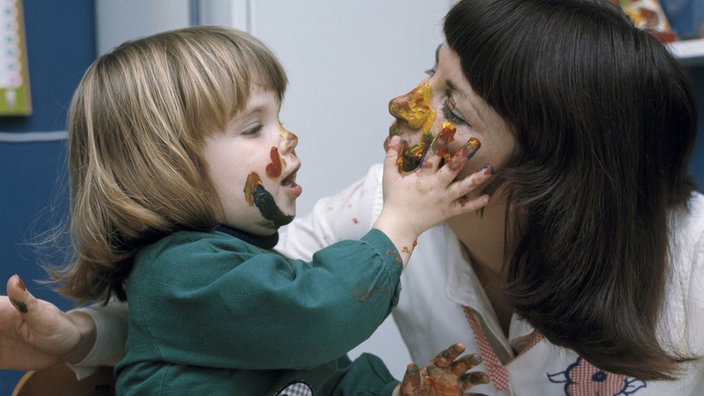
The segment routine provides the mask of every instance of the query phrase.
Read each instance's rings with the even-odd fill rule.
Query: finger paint
[[[289,151],[293,149],[297,146],[298,142],[298,136],[292,132],[286,129],[281,125],[279,127],[281,131],[281,137],[286,140],[285,145],[285,151]]]
[[[27,313],[28,311],[26,304],[24,302],[10,298],[11,301],[16,308],[22,313]]]
[[[463,389],[457,376],[437,366],[429,365],[423,371],[423,381],[428,387],[432,388],[437,396],[455,396],[463,394]]]
[[[407,122],[410,128],[415,129],[421,129],[425,134],[429,131],[436,116],[436,113],[430,102],[432,94],[432,89],[429,83],[424,82],[402,97],[404,99],[394,99],[389,104],[389,111],[395,116]]]
[[[248,176],[244,191],[245,197],[249,206],[256,206],[264,218],[272,222],[276,228],[288,224],[293,220],[294,216],[283,214],[276,204],[272,195],[264,187],[259,175],[255,172],[251,172]]]
[[[272,147],[270,153],[271,163],[266,166],[266,173],[269,178],[278,178],[281,174],[282,168],[282,164],[278,149],[277,147]]]
[[[473,137],[471,137],[468,141],[463,147],[467,150],[467,157],[468,159],[473,157],[479,149],[481,147],[481,143],[477,138]]]
[[[454,141],[454,136],[456,132],[456,127],[453,123],[449,122],[443,122],[441,129],[439,133],[433,140],[431,146],[433,154],[434,153],[441,158],[440,165],[441,166],[446,162],[450,160],[451,156],[448,152],[448,147],[451,142]]]
[[[430,130],[436,117],[436,113],[430,102],[432,95],[432,88],[426,81],[407,94],[401,99],[394,99],[389,104],[389,109],[392,114],[407,123],[410,128],[422,130],[423,134],[418,143],[409,147],[407,142],[404,142],[402,149],[397,161],[397,165],[400,172],[408,172],[416,169],[422,165],[422,160],[426,153],[434,137]],[[400,126],[395,122],[389,129],[389,135],[400,135]]]

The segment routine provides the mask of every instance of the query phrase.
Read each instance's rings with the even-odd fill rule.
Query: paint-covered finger
[[[454,141],[454,136],[456,132],[456,128],[454,124],[448,122],[444,122],[440,131],[431,143],[431,148],[425,157],[425,161],[432,160],[435,162],[437,161],[438,166],[442,166],[446,162],[450,160],[452,156],[448,153],[448,149],[451,142]],[[437,158],[429,158],[429,156],[433,156]]]
[[[459,343],[455,343],[435,356],[431,363],[437,366],[443,368],[448,368],[451,364],[460,354],[464,352],[464,346]]]
[[[463,390],[467,390],[471,388],[476,385],[484,384],[488,384],[490,381],[490,377],[486,373],[478,371],[474,371],[476,372],[471,372],[461,375],[458,380]]]
[[[460,375],[482,363],[482,359],[480,355],[475,353],[463,356],[452,363],[450,367],[450,371],[456,375]]]
[[[472,136],[447,162],[447,166],[454,172],[458,172],[465,166],[466,162],[474,156],[481,146],[481,144],[479,140],[473,137]]]
[[[479,185],[485,182],[491,178],[495,173],[494,169],[490,164],[485,164],[480,170],[466,177],[462,180],[455,182],[452,187],[457,189],[455,192],[460,196],[467,194],[473,190]]]
[[[409,364],[406,370],[402,381],[399,388],[401,396],[413,396],[417,395],[421,385],[419,367],[414,364]]]

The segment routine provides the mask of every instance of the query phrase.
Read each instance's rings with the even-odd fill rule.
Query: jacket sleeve
[[[384,364],[379,358],[372,354],[364,353],[353,361],[349,369],[342,378],[332,394],[336,396],[348,395],[391,396],[394,389],[399,384],[398,380],[394,379]]]
[[[154,257],[140,261],[131,273],[127,288],[130,305],[130,332],[135,332],[135,339],[142,339],[143,345],[131,345],[131,350],[156,349],[156,358],[169,362],[227,368],[258,369],[305,368],[336,359],[369,337],[397,303],[402,265],[391,241],[380,230],[372,230],[359,241],[341,241],[314,254],[312,261],[290,260],[277,253],[264,252],[249,244],[249,250],[231,249],[226,246],[201,246],[205,242],[195,239],[193,246],[179,241],[175,247],[155,249]]]

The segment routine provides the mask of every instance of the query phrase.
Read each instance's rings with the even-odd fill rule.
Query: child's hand
[[[402,146],[397,136],[392,137],[389,143],[384,165],[383,187],[384,205],[381,213],[374,226],[387,234],[399,251],[405,266],[413,248],[416,238],[425,230],[451,217],[480,209],[488,203],[489,198],[486,194],[469,199],[468,195],[480,184],[487,180],[493,172],[491,167],[486,167],[461,180],[454,180],[468,161],[469,143],[452,155],[447,154],[447,146],[452,136],[439,135],[433,142],[430,149],[417,169],[402,174],[398,172],[397,161]]]
[[[466,372],[481,363],[481,357],[477,354],[466,355],[458,359],[456,358],[465,350],[461,344],[454,344],[436,356],[430,364],[419,369],[415,364],[409,365],[407,369],[402,382],[393,394],[400,396],[463,396],[464,392],[475,385],[489,383],[489,378],[484,372]],[[478,396],[480,394],[470,394]]]

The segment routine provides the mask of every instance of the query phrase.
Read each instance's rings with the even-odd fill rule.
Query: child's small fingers
[[[463,196],[468,194],[472,191],[479,185],[483,183],[489,179],[494,175],[494,168],[487,164],[485,164],[480,170],[454,183],[451,187],[455,189],[454,191],[458,197]]]
[[[474,156],[479,149],[481,145],[478,139],[472,137],[446,162],[446,166],[453,172],[458,172],[464,167],[468,160]]]
[[[456,375],[460,375],[464,373],[482,363],[481,355],[474,353],[473,354],[469,354],[462,357],[453,362],[450,367],[451,372]]]
[[[456,128],[453,124],[444,123],[442,128],[438,134],[434,138],[431,144],[431,148],[430,153],[441,159],[446,157],[448,154],[448,148],[450,143],[454,140],[454,136],[456,132]]]
[[[435,356],[432,362],[435,365],[442,368],[448,368],[452,363],[460,354],[464,352],[464,346],[459,343],[455,343]]]
[[[414,364],[409,364],[406,370],[402,381],[400,385],[400,395],[405,396],[416,395],[421,385],[420,380],[420,376],[419,367]]]
[[[460,376],[458,380],[463,390],[467,390],[471,388],[476,385],[484,384],[488,384],[490,381],[490,377],[486,373],[478,371],[470,372]]]
[[[453,211],[452,215],[458,215],[463,213],[472,212],[479,210],[483,208],[489,204],[490,200],[490,196],[486,194],[471,199],[465,196],[462,197],[456,200],[451,207]]]

